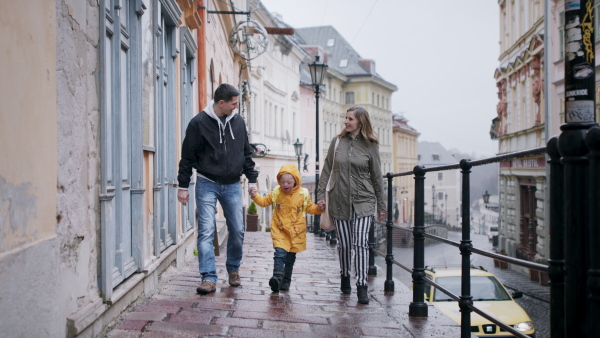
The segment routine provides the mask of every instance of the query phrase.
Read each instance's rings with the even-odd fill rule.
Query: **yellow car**
[[[497,280],[495,276],[484,269],[472,267],[470,271],[471,277],[471,292],[474,306],[522,333],[534,337],[535,329],[531,319],[521,306],[516,303],[513,298],[518,298],[523,296],[522,292],[515,292],[511,295],[503,285]],[[427,277],[454,294],[460,297],[461,293],[461,268],[434,268],[426,267],[425,273]],[[461,313],[457,302],[443,292],[425,283],[425,298],[438,309],[460,325],[461,319]],[[514,337],[511,333],[474,312],[471,312],[471,332],[478,337]]]

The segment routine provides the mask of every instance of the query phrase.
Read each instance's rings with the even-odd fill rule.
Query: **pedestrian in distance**
[[[297,252],[306,251],[306,213],[315,214],[322,214],[325,209],[313,204],[307,189],[301,187],[302,181],[298,168],[293,164],[287,164],[282,166],[277,175],[278,186],[267,195],[263,197],[257,194],[257,189],[253,187],[249,189],[250,196],[260,207],[267,207],[273,204],[273,216],[271,220],[271,234],[274,250],[274,262],[273,275],[269,282],[272,291],[289,290]]]
[[[221,84],[214,93],[214,98],[202,112],[191,119],[188,125],[182,147],[178,178],[178,200],[186,206],[190,198],[188,190],[193,168],[197,170],[197,178],[195,187],[198,222],[198,234],[197,241],[198,261],[202,282],[196,291],[201,294],[216,292],[217,277],[213,242],[215,230],[215,217],[217,200],[222,207],[228,231],[226,268],[230,286],[237,286],[241,284],[239,270],[243,253],[242,249],[244,238],[241,177],[243,172],[251,186],[256,184],[258,173],[255,169],[255,164],[252,158],[252,148],[249,142],[245,122],[235,111],[238,106],[239,91],[230,84]]]
[[[341,292],[345,294],[351,294],[350,274],[352,270],[352,252],[354,252],[354,268],[357,290],[358,302],[362,304],[369,304],[367,283],[368,279],[369,255],[368,234],[376,213],[380,222],[386,217],[386,206],[380,160],[379,141],[373,130],[368,112],[363,107],[355,106],[348,109],[346,113],[345,126],[341,133],[333,138],[328,150],[318,188],[318,206],[327,207],[336,227],[336,232],[338,239],[337,248],[340,266]],[[325,191],[330,175],[332,179],[329,190],[329,203],[325,206]]]

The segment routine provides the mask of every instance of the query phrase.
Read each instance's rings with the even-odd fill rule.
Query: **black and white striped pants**
[[[366,285],[368,276],[369,260],[369,231],[370,227],[373,222],[374,216],[369,216],[357,218],[353,207],[351,220],[342,220],[334,219],[338,241],[337,247],[340,264],[340,272],[342,276],[350,276],[352,263],[352,255],[354,252],[354,265],[355,277],[357,281],[355,285]]]

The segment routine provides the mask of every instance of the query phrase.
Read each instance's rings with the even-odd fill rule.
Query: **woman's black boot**
[[[357,289],[358,303],[364,304],[368,304],[369,302],[368,289],[367,285],[360,285],[356,287],[358,288]]]
[[[346,294],[350,294],[352,289],[351,288],[350,280],[350,276],[341,276],[341,287],[340,289],[342,293]]]

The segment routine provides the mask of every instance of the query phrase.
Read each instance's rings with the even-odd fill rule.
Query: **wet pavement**
[[[217,256],[217,265],[219,277],[216,292],[205,296],[199,295],[195,291],[200,282],[196,260],[178,270],[164,273],[156,293],[147,298],[138,300],[106,328],[102,337],[196,337],[213,336],[236,337],[331,337],[346,336],[371,337],[460,337],[460,326],[428,304],[428,318],[412,318],[408,316],[409,305],[412,300],[412,292],[398,280],[394,280],[395,292],[384,292],[385,271],[378,267],[377,276],[370,276],[369,285],[370,304],[357,304],[355,280],[352,280],[353,292],[349,295],[342,294],[339,289],[340,282],[339,267],[335,246],[329,245],[326,240],[311,233],[307,234],[307,251],[298,253],[290,290],[272,293],[267,283],[272,275],[273,251],[270,234],[265,232],[246,232],[243,263],[240,272],[242,286],[232,287],[227,283],[224,256]]]

